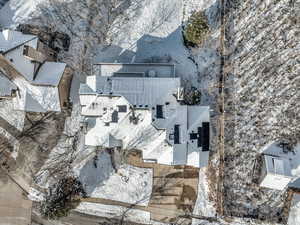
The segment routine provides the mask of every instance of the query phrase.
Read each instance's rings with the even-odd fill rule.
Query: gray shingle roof
[[[17,89],[17,86],[12,82],[0,71],[0,97],[4,97],[11,96],[12,92],[12,91]]]
[[[169,96],[176,92],[180,85],[180,78],[151,78],[113,77],[104,77],[96,76],[96,92],[102,94],[109,94],[121,96],[125,97],[130,104],[138,106],[141,105],[152,105],[156,103],[158,99],[164,98],[165,96]]]
[[[0,53],[3,52],[5,52],[4,53],[21,45],[27,42],[36,38],[37,38],[37,36],[31,35],[27,35],[20,32],[9,30],[2,30],[4,31],[0,32]]]
[[[58,86],[61,79],[65,70],[66,65],[65,63],[53,62],[45,62],[40,68],[36,77],[32,82],[34,84],[41,85]]]
[[[87,84],[81,83],[80,85],[79,94],[91,94],[96,92],[90,88]]]

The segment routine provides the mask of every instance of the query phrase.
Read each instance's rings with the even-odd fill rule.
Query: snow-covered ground
[[[36,11],[36,7],[39,3],[43,1],[44,0],[11,0],[5,4],[1,10],[0,17],[0,25],[3,27],[7,27],[14,26],[20,23],[22,23],[26,21],[37,13],[39,13],[40,12]]]
[[[70,4],[66,3],[73,1],[59,1],[65,3],[65,7],[62,11],[58,4],[50,4],[48,0],[31,1],[27,0],[11,0],[0,13],[0,25],[15,27],[17,23],[34,21],[35,24],[50,25],[61,31],[66,32],[71,35],[72,42],[70,51],[63,54],[65,60],[76,68],[82,65],[83,60],[94,57],[92,61],[97,62],[171,62],[175,63],[177,76],[182,77],[184,82],[190,86],[206,88],[209,84],[199,77],[199,72],[206,76],[216,72],[213,68],[218,59],[218,54],[212,49],[206,49],[192,53],[183,45],[182,30],[182,25],[192,11],[203,7],[208,8],[215,2],[202,1],[162,0],[133,0],[131,5],[121,15],[117,17],[108,30],[107,40],[110,45],[95,45],[95,39],[86,36],[86,30],[96,30],[104,24],[94,22],[90,28],[87,19],[88,12],[92,13],[94,9],[78,10],[82,5],[80,0]],[[125,165],[115,173],[112,167],[109,155],[101,152],[96,162],[97,168],[94,167],[93,153],[96,149],[80,147],[76,155],[74,171],[86,186],[90,196],[107,198],[132,203],[136,203],[145,198],[143,204],[147,204],[151,193],[152,183],[152,170],[140,169]],[[144,127],[139,131],[130,134],[135,136],[128,139],[128,147],[143,147],[151,149],[164,139],[163,135],[153,136],[154,132],[150,128]],[[80,117],[79,108],[75,88],[71,90],[74,96],[72,117],[66,120],[65,133],[72,136],[76,131]],[[96,211],[104,211],[103,216],[110,216],[109,210],[107,206],[97,210],[98,204],[85,203],[77,208],[83,212]],[[63,143],[63,138],[50,156],[47,164],[53,164],[52,159],[63,153],[65,148],[60,147]],[[200,193],[196,209],[205,214],[203,201],[207,198],[208,192]],[[47,171],[41,170],[39,183],[46,188],[51,180],[47,178]],[[207,183],[203,184],[199,183],[199,189],[207,191]],[[82,55],[84,44],[88,47],[86,55]],[[149,139],[148,146],[139,146],[145,142],[145,137]],[[193,62],[192,58],[195,58],[200,67]],[[70,19],[69,15],[74,16],[74,22]],[[145,212],[135,211],[143,216]],[[204,99],[204,105],[210,101]],[[69,27],[76,35],[69,32]],[[38,3],[44,8],[37,7]],[[31,195],[36,196],[34,190]],[[119,213],[124,210],[117,209]],[[157,154],[163,151],[162,148]],[[95,6],[95,11],[99,9]],[[82,14],[78,18],[77,14]],[[202,177],[201,181],[206,180]]]
[[[11,156],[15,159],[17,158],[18,154],[18,152],[20,144],[18,140],[13,136],[1,127],[0,128],[0,135],[6,137],[4,138],[8,139],[8,142],[11,143],[12,148],[13,146],[13,151],[11,152]]]
[[[216,215],[216,210],[212,203],[209,199],[209,194],[208,179],[206,174],[207,172],[207,168],[200,168],[199,173],[199,175],[198,192],[194,210],[192,214],[199,215],[210,217],[215,217]],[[200,221],[197,219],[193,219],[192,221],[192,225],[198,225]]]
[[[134,222],[148,224],[150,221],[150,213],[142,210],[133,209],[129,209],[124,207],[108,205],[103,205],[103,204],[83,202],[77,207],[75,211],[91,215],[94,215],[104,217],[119,219],[123,218],[124,220],[128,220]]]
[[[121,165],[116,172],[112,166],[111,157],[107,152],[100,152],[97,156],[97,158],[93,155],[79,164],[74,169],[75,175],[78,176],[86,191],[88,196],[95,198],[101,198],[114,200],[132,204],[147,206],[151,197],[152,189],[152,178],[153,176],[152,169],[139,168],[128,165]]]
[[[198,72],[203,72],[209,65],[213,66],[212,62],[216,62],[218,56],[213,49],[206,49],[199,54],[199,61],[201,64],[201,71],[198,71],[198,68],[190,58],[193,57],[188,49],[183,45],[182,30],[182,25],[192,11],[204,6],[207,8],[214,4],[214,2],[200,1],[167,0],[163,1],[159,0],[146,0],[132,5],[126,12],[127,17],[116,20],[109,32],[110,46],[101,46],[96,50],[94,62],[108,62],[112,61],[121,62],[154,62],[161,61],[174,63],[176,67],[176,75],[183,78],[184,81],[190,85],[197,87],[201,85],[199,81]],[[213,13],[211,10],[209,13]]]
[[[298,194],[294,194],[294,195],[291,206],[290,212],[289,214],[288,225],[299,225],[300,223],[300,195]]]
[[[202,92],[202,104],[208,104],[214,101],[209,89],[214,89],[216,77],[219,71],[219,55],[213,42],[208,44],[203,48],[189,50],[184,47],[182,37],[181,28],[182,24],[188,17],[193,10],[204,9],[213,28],[217,26],[216,18],[218,6],[215,1],[203,0],[132,0],[128,7],[124,7],[122,13],[112,20],[112,25],[106,21],[107,11],[101,1],[63,0],[56,1],[42,0],[11,0],[8,4],[0,10],[0,25],[14,27],[21,22],[33,22],[37,24],[50,26],[60,31],[67,32],[71,37],[72,41],[70,51],[61,55],[65,61],[84,73],[88,73],[83,65],[87,64],[91,61],[98,62],[102,61],[109,62],[143,62],[170,61],[175,63],[177,75],[183,78],[187,84],[200,88]],[[214,215],[215,211],[208,199],[208,190],[206,177],[204,171],[200,171],[199,188],[198,198],[195,209],[195,213],[202,213],[206,216]],[[98,187],[105,191],[101,194],[110,197],[113,193],[105,190],[105,186],[109,187],[117,181],[124,183],[122,187],[126,198],[134,201],[138,199],[125,189],[127,183],[119,180],[129,175],[130,171],[134,171],[134,177],[139,177],[142,172],[125,166],[120,169],[125,176],[113,173]],[[68,119],[65,131],[72,136],[78,128],[80,116],[78,103],[74,101],[72,117]],[[81,212],[96,211],[105,211],[104,216],[112,215],[102,206],[100,210],[95,209],[96,204],[91,203],[79,206]],[[78,158],[83,159],[93,153],[94,149],[80,147],[77,153]],[[216,224],[248,225],[257,223],[242,219],[229,222],[221,222]],[[299,204],[294,204],[289,221],[296,221],[292,225],[298,224],[296,216],[300,208]],[[93,160],[86,164],[87,171],[91,170],[93,166]],[[213,30],[212,38],[218,38],[218,29]],[[133,182],[128,190],[134,190],[138,182]],[[84,162],[76,159],[74,165],[78,167],[86,165],[76,164]],[[215,224],[205,221],[200,221],[193,224]],[[245,123],[253,120],[245,120],[245,115],[251,115],[245,112],[242,118]],[[238,121],[248,131],[250,126],[244,126],[242,121]],[[109,45],[101,42],[102,38],[106,40]],[[108,34],[102,37],[103,31],[108,31]],[[247,165],[240,170],[244,174]],[[251,19],[257,19],[256,15],[251,15]],[[265,195],[274,201],[273,196]],[[144,216],[144,212],[135,212]],[[105,164],[109,173],[109,165]],[[237,187],[242,191],[241,184]],[[139,138],[134,142],[139,144]],[[123,210],[117,209],[118,214]],[[147,188],[152,187],[149,182]],[[104,173],[100,172],[103,179]],[[234,183],[229,178],[229,183]],[[98,15],[104,15],[103,19]],[[241,16],[246,20],[247,16]],[[123,199],[119,195],[118,200]],[[246,196],[243,192],[242,196]]]
[[[44,200],[44,193],[41,192],[31,187],[29,190],[29,193],[27,197],[31,200],[33,201],[40,202]]]
[[[18,111],[14,110],[14,107],[13,100],[6,99],[8,100],[4,100],[0,101],[0,117],[4,118],[9,124],[21,131],[23,129],[24,125],[25,117],[25,113],[22,111]]]

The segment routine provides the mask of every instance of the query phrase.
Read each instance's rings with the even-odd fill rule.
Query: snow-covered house
[[[11,30],[3,30],[0,34],[0,89],[0,98],[11,98],[13,102],[14,108],[16,110],[35,112],[62,111],[61,110],[68,107],[69,103],[69,93],[72,76],[72,70],[64,63],[56,62],[56,52],[43,43],[37,36],[33,35],[24,34],[20,32]]]
[[[92,76],[88,76],[86,82],[80,86],[80,100],[82,108],[83,126],[86,132],[85,139],[85,145],[109,147],[137,148],[143,150],[143,157],[144,161],[173,165],[189,165],[197,167],[207,166],[209,151],[209,106],[190,106],[182,104],[183,96],[183,91],[180,78],[175,77],[175,68],[173,64],[95,64]]]
[[[262,150],[262,174],[260,186],[262,187],[274,189],[279,190],[284,190],[288,185],[296,176],[296,174],[293,174],[294,163],[296,156],[296,154],[289,149],[286,143],[278,142],[273,142],[265,146]]]

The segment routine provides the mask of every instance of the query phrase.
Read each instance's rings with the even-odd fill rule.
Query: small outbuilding
[[[261,155],[262,159],[262,166],[261,171],[262,173],[260,185],[262,187],[279,190],[284,190],[288,185],[294,178],[292,174],[291,156],[291,152],[287,149],[287,145],[282,142],[273,142],[264,147]]]

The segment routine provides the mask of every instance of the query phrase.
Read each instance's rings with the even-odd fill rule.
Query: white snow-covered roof
[[[280,146],[280,142],[274,141],[276,142],[271,142],[263,147],[261,151],[264,157],[264,160],[266,167],[267,172],[279,175],[288,176],[292,176],[291,171],[291,164],[289,158],[290,157],[288,152],[284,152],[283,148]]]
[[[27,111],[32,112],[38,112],[57,111],[61,111],[61,109],[58,89],[57,87],[43,86],[34,86],[30,84],[26,84],[25,87],[23,84],[21,87],[20,93],[20,97],[16,98],[14,102],[15,110]]]
[[[40,68],[36,77],[32,82],[34,84],[41,85],[58,86],[59,83],[64,72],[66,65],[65,63],[53,62],[45,62]]]
[[[98,74],[92,76],[88,76],[85,84],[81,84],[80,91],[80,100],[82,108],[82,115],[86,117],[85,121],[88,123],[85,144],[93,146],[110,146],[109,141],[112,137],[117,140],[122,140],[123,147],[134,148],[139,145],[139,149],[143,150],[143,159],[146,161],[154,161],[165,164],[172,165],[188,165],[198,167],[202,167],[207,166],[209,153],[209,106],[193,106],[183,105],[177,101],[176,96],[178,90],[181,86],[180,78],[176,77],[169,77],[173,75],[159,77],[115,76],[115,72],[131,73],[130,68],[147,71],[147,64],[138,65],[108,64],[98,66]],[[123,106],[127,106],[127,111],[120,110]]]
[[[24,34],[20,32],[6,29],[1,32],[0,33],[0,52],[4,52],[4,53],[21,45],[29,41],[37,38],[37,36]]]
[[[35,100],[39,102],[39,103],[45,111],[61,111],[60,101],[58,89],[57,87],[43,86],[38,86],[34,88],[35,92],[32,92],[31,90],[31,95]]]
[[[3,74],[2,74],[0,70],[0,96],[4,96],[3,97],[7,96],[11,96],[12,92],[12,90],[16,90],[17,88],[17,86],[12,82]]]
[[[81,95],[82,115],[86,117],[86,122],[88,122],[88,129],[85,140],[87,145],[108,147],[117,146],[121,146],[120,141],[118,145],[110,144],[110,138],[121,139],[125,141],[123,145],[127,146],[130,142],[134,143],[137,136],[142,135],[143,139],[139,141],[139,145],[144,146],[139,148],[143,150],[143,156],[145,160],[150,159],[154,159],[158,162],[163,164],[188,165],[198,167],[206,166],[208,162],[209,151],[204,151],[198,145],[198,140],[190,140],[190,133],[198,134],[203,122],[209,122],[209,107],[201,106],[193,106],[181,105],[176,102],[171,102],[165,110],[165,117],[161,119],[155,118],[155,111],[140,109],[134,109],[135,113],[139,120],[137,125],[131,123],[129,118],[132,114],[129,108],[130,106],[124,97],[113,97],[106,95],[88,94],[90,95]],[[163,139],[155,144],[149,141],[156,135],[152,134],[149,137],[150,131],[148,127],[157,127],[153,129],[158,135],[163,130],[165,134]],[[174,143],[174,139],[170,139],[170,135],[174,134],[174,125],[180,125],[180,144]],[[157,154],[156,149],[163,149],[167,141],[172,149],[170,154]],[[127,112],[118,112],[118,106],[127,106]],[[142,117],[142,111],[150,113],[150,118]],[[117,113],[118,122],[113,122],[113,113]],[[148,130],[144,135],[143,129]],[[147,145],[153,145],[151,148]],[[164,139],[166,142],[162,142]]]

